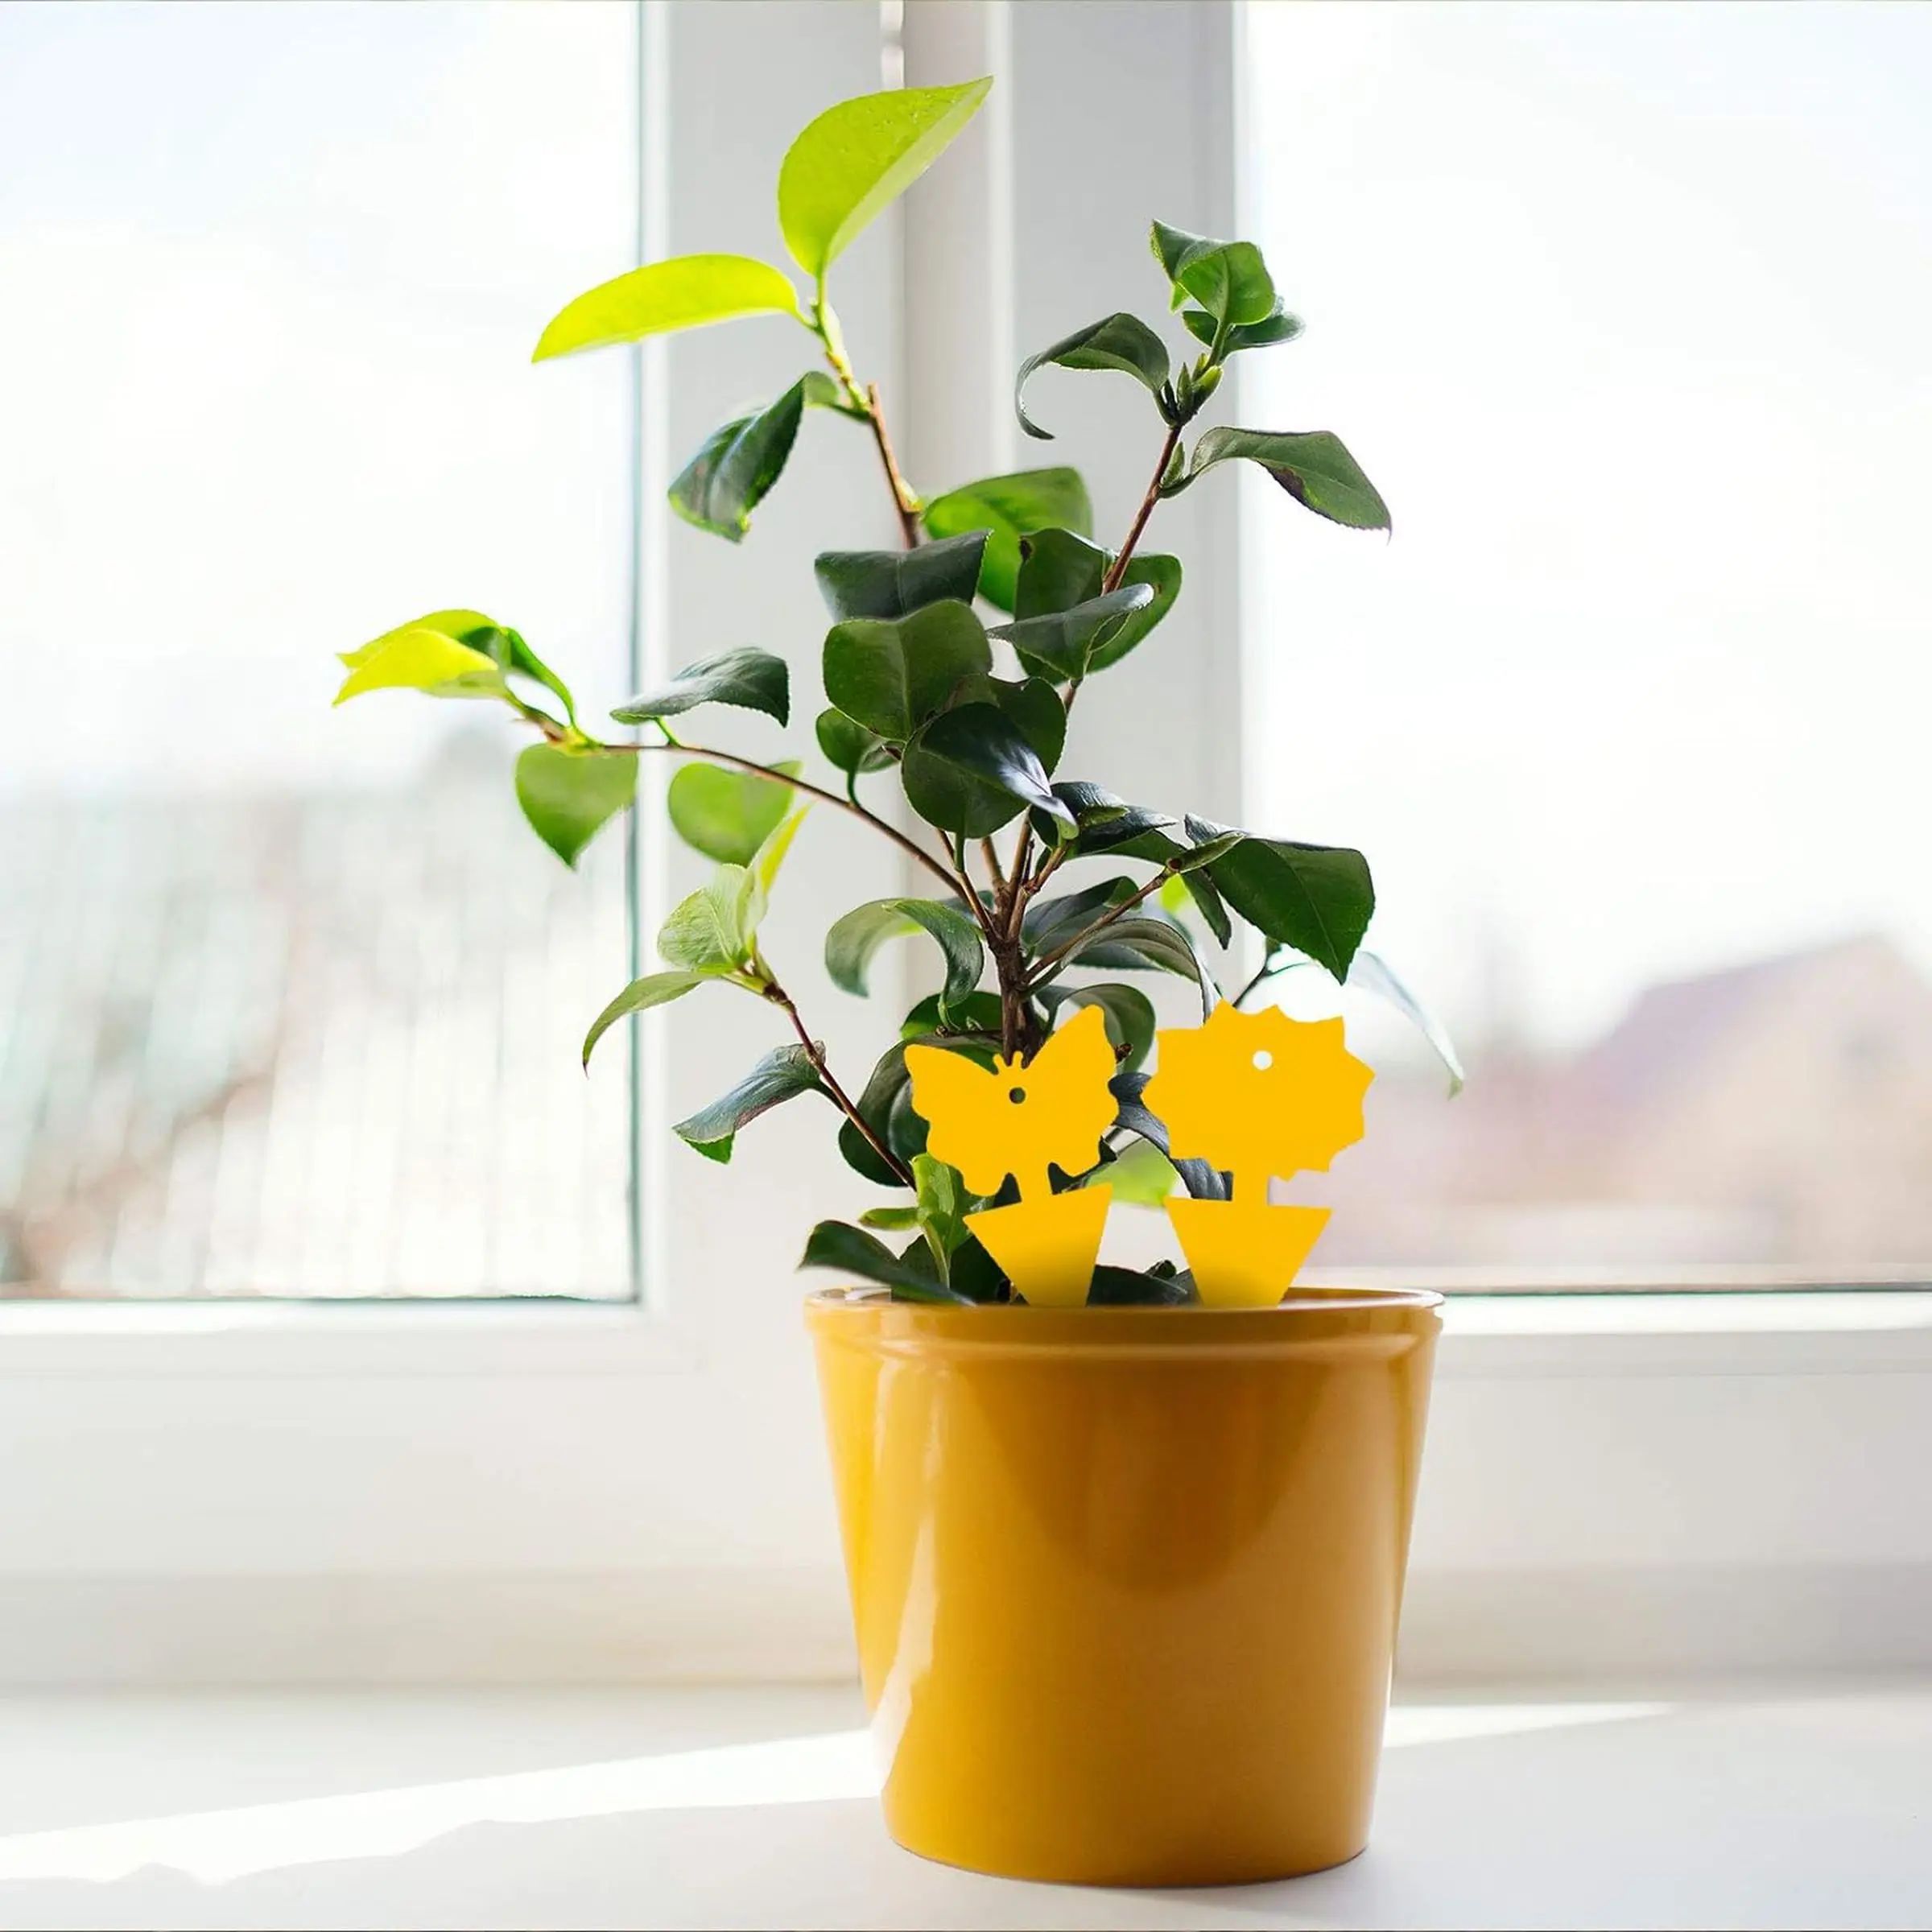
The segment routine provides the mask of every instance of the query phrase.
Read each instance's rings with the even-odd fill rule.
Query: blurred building
[[[0,1294],[33,1295],[628,1294],[626,1091],[620,1055],[587,1082],[576,1064],[582,1030],[623,980],[626,952],[620,836],[601,841],[573,874],[533,838],[518,811],[502,742],[460,737],[408,789],[312,795],[0,799]]]
[[[1505,1048],[1476,1067],[1467,1092],[1445,1103],[1439,1080],[1385,1075],[1370,1092],[1368,1138],[1340,1159],[1322,1196],[1336,1206],[1321,1262],[1650,1269],[1678,1265],[1789,1266],[1822,1274],[1932,1265],[1932,989],[1887,940],[1873,935],[1645,989],[1611,1033],[1575,1059],[1551,1063]]]

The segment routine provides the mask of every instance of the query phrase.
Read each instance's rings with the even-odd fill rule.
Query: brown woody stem
[[[774,981],[767,985],[764,997],[785,1011],[811,1063],[830,1096],[877,1156],[909,1188],[916,1185],[910,1170],[890,1150],[867,1122],[830,1069],[822,1046],[812,1038],[790,995]]]
[[[1160,496],[1160,488],[1182,431],[1179,423],[1169,426],[1152,478],[1120,551],[1103,579],[1102,594],[1111,592],[1120,586],[1136,547]]]

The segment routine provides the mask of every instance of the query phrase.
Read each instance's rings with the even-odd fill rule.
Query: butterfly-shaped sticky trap
[[[1018,1183],[1018,1203],[968,1215],[965,1221],[1026,1302],[1035,1306],[1079,1306],[1087,1299],[1113,1190],[1104,1183],[1053,1194],[1048,1166],[1075,1178],[1099,1164],[1101,1137],[1114,1123],[1118,1105],[1108,1085],[1118,1064],[1099,1007],[1084,1007],[1042,1045],[1030,1062],[998,1057],[990,1071],[962,1055],[938,1047],[910,1046],[905,1051],[913,1108],[929,1125],[928,1153],[958,1169],[970,1191],[984,1196],[996,1194],[1009,1174]]]
[[[1166,1125],[1174,1158],[1199,1158],[1233,1176],[1232,1199],[1224,1202],[1176,1196],[1166,1203],[1203,1302],[1212,1307],[1271,1307],[1284,1295],[1329,1219],[1328,1209],[1269,1203],[1269,1181],[1304,1170],[1326,1171],[1335,1154],[1363,1137],[1363,1099],[1373,1075],[1371,1069],[1348,1051],[1341,1018],[1302,1023],[1272,1008],[1251,1015],[1223,1003],[1200,1027],[1158,1032],[1158,1070],[1144,1089],[1143,1103]]]

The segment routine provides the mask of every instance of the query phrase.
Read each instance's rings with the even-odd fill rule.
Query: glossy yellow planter
[[[1367,1838],[1441,1301],[1425,1292],[1302,1292],[1274,1309],[935,1308],[852,1290],[814,1295],[807,1309],[818,1356],[865,1688],[882,1760],[886,1822],[901,1845],[947,1864],[1026,1878],[1143,1886],[1253,1880],[1315,1870],[1353,1857]]]

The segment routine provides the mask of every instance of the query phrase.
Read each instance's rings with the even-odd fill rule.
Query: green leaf
[[[1154,331],[1129,313],[1117,312],[1076,331],[1022,364],[1015,382],[1014,406],[1020,425],[1027,435],[1041,440],[1053,439],[1028,417],[1023,405],[1024,390],[1031,374],[1042,365],[1056,365],[1070,369],[1116,371],[1133,375],[1158,398],[1171,375],[1168,349]]]
[[[1248,836],[1212,861],[1208,870],[1228,906],[1273,942],[1290,946],[1324,968],[1338,980],[1345,979],[1374,909],[1374,893],[1367,861],[1359,851]]]
[[[569,303],[544,328],[531,360],[541,361],[591,349],[636,341],[646,336],[763,312],[799,316],[795,291],[785,274],[760,260],[733,254],[700,254],[675,258],[634,270],[590,289]]]
[[[964,1302],[968,1298],[899,1257],[871,1235],[848,1224],[829,1220],[818,1224],[811,1232],[800,1267],[828,1269],[892,1288],[895,1298],[946,1302]]]
[[[1152,605],[1155,594],[1150,585],[1123,584],[1120,588],[1063,610],[1018,619],[990,630],[989,634],[1009,642],[1027,670],[1040,676],[1079,683],[1087,675],[1100,652],[1129,621]]]
[[[1096,1266],[1088,1298],[1088,1306],[1182,1306],[1198,1302],[1199,1297],[1191,1274],[1133,1270],[1103,1263]]]
[[[759,893],[769,895],[790,847],[809,811],[809,804],[801,804],[798,809],[782,819],[767,833],[749,861],[749,867]],[[773,767],[779,770],[795,769],[795,764]]]
[[[1222,242],[1154,222],[1150,237],[1154,253],[1174,286],[1173,306],[1177,308],[1190,296],[1219,324],[1257,324],[1273,315],[1276,303],[1275,290],[1259,250],[1249,242]]]
[[[766,838],[784,820],[795,795],[791,786],[768,778],[715,765],[694,762],[675,772],[667,791],[667,807],[672,825],[685,843],[707,857],[720,862],[748,867]],[[801,766],[795,761],[774,766],[773,770],[796,775]]]
[[[894,898],[867,902],[836,920],[826,935],[824,957],[828,976],[843,990],[862,997],[867,994],[866,972],[873,956],[886,941],[923,930],[938,943],[944,956],[947,975],[940,1000],[941,1018],[950,1018],[977,985],[984,965],[980,929],[971,918],[956,906],[930,899]]]
[[[784,724],[789,722],[788,671],[783,659],[757,647],[742,646],[707,657],[687,666],[667,686],[634,696],[609,714],[618,723],[637,724],[681,713],[704,703],[716,702],[761,712]]]
[[[573,726],[577,723],[573,697],[566,683],[535,654],[519,634],[473,610],[452,610],[436,613],[417,621],[417,626],[439,630],[462,643],[493,658],[505,674],[514,673],[537,683],[558,698],[566,719]],[[359,660],[374,648],[372,645],[349,655]]]
[[[1105,575],[1113,560],[1108,552],[1069,530],[1046,529],[1022,541],[1014,608],[1018,621],[1025,621],[1051,613],[1064,613],[1100,597]],[[1104,669],[1124,658],[1160,622],[1179,595],[1183,574],[1178,558],[1150,553],[1131,559],[1119,590],[1145,584],[1151,592],[1093,645],[1087,667],[1088,672]]]
[[[763,891],[755,874],[744,865],[721,865],[710,881],[679,904],[660,929],[657,943],[659,953],[671,965],[712,976],[735,972],[745,964],[765,910]]]
[[[897,620],[854,618],[835,625],[824,640],[824,679],[827,695],[838,709],[883,739],[898,744],[908,740],[924,720],[947,704],[961,680],[989,672],[993,657],[984,627],[964,602],[949,600],[922,607]]]
[[[1042,988],[1038,997],[1054,1015],[1056,1026],[1063,1022],[1063,1016],[1089,1005],[1100,1009],[1108,1035],[1119,1051],[1124,1052],[1121,1065],[1129,1070],[1138,1067],[1153,1047],[1157,1021],[1152,1002],[1138,989],[1115,981],[1075,988],[1058,985]]]
[[[1131,898],[1137,889],[1135,881],[1124,875],[1117,876],[1077,892],[1051,898],[1036,898],[1028,908],[1022,919],[1022,937],[1027,947],[1037,955],[1052,952],[1090,924],[1095,918]]]
[[[875,1064],[856,1104],[859,1113],[875,1135],[903,1160],[923,1150],[926,1124],[910,1107],[910,1079],[904,1062],[902,1042],[889,1047]],[[868,1179],[885,1187],[903,1187],[903,1178],[888,1166],[848,1120],[839,1129],[838,1146],[847,1164]]]
[[[398,629],[351,652],[338,654],[349,673],[333,699],[336,706],[365,691],[384,688],[411,688],[441,697],[502,697],[507,695],[501,667],[492,655],[458,642],[454,637],[421,621]]]
[[[1076,941],[1055,971],[1083,960],[1093,967],[1164,970],[1193,980],[1199,989],[1204,1019],[1212,1008],[1215,995],[1213,983],[1183,930],[1164,919],[1128,918],[1117,919],[1087,938]]]
[[[955,1169],[925,1153],[915,1156],[911,1162],[917,1199],[917,1216],[940,1278],[948,1280],[952,1253],[970,1237],[963,1216],[965,1194],[962,1178]]]
[[[516,793],[524,814],[539,836],[566,864],[574,867],[579,856],[602,825],[631,805],[635,797],[638,763],[634,755],[582,749],[545,742],[528,746],[518,758],[515,770]]]
[[[1117,1104],[1116,1126],[1146,1140],[1172,1160],[1166,1125],[1146,1108],[1141,1097],[1150,1077],[1142,1072],[1123,1072],[1116,1075],[1109,1085]],[[1230,1198],[1231,1190],[1228,1176],[1199,1158],[1173,1159],[1173,1165],[1193,1198],[1224,1200]]]
[[[852,777],[887,769],[895,761],[879,736],[834,708],[820,712],[815,725],[816,740],[824,755],[836,769]]]
[[[1185,487],[1218,463],[1241,457],[1258,463],[1286,492],[1307,508],[1329,520],[1353,529],[1389,530],[1392,522],[1385,503],[1339,439],[1329,432],[1265,432],[1220,426],[1204,431],[1195,444],[1189,468],[1179,487]]]
[[[1286,312],[1278,298],[1271,314],[1257,321],[1230,328],[1222,347],[1224,353],[1267,346],[1294,339],[1303,331],[1301,319]],[[1181,320],[1194,336],[1203,343],[1212,345],[1218,326],[1213,316],[1201,309],[1189,308],[1182,312]]]
[[[1084,535],[1092,530],[1092,506],[1085,485],[1076,470],[1062,467],[1022,472],[983,479],[941,496],[926,506],[923,515],[927,530],[935,538],[943,539],[981,529],[990,533],[981,572],[980,592],[988,601],[1005,612],[1013,609],[1022,539],[1037,531],[1057,526]]]
[[[729,422],[713,432],[671,485],[667,497],[674,510],[687,522],[737,543],[748,532],[751,512],[778,481],[793,447],[804,407],[804,382],[800,381],[762,411]]]
[[[900,1026],[901,1039],[908,1042],[917,1042],[939,1031],[978,1035],[995,1041],[999,1038],[1002,1017],[1000,998],[996,993],[977,992],[953,1003],[951,1021],[942,1021],[938,994],[927,996],[912,1008]]]
[[[787,247],[802,269],[817,279],[871,221],[916,180],[971,119],[993,84],[989,76],[948,87],[894,89],[847,100],[815,118],[795,139],[781,165],[778,188],[778,220]]]
[[[1088,1181],[1099,1180],[1110,1186],[1115,1203],[1158,1208],[1179,1185],[1179,1177],[1172,1162],[1150,1141],[1137,1138],[1114,1161],[1094,1171]]]
[[[807,1092],[824,1092],[809,1055],[801,1044],[777,1047],[758,1061],[751,1071],[725,1095],[672,1127],[674,1132],[705,1158],[728,1163],[737,1133],[750,1121],[774,1107]]]
[[[906,1232],[919,1227],[919,1214],[917,1207],[894,1206],[873,1207],[861,1212],[858,1220],[861,1227],[896,1232]]]
[[[857,617],[896,620],[931,604],[949,600],[970,604],[976,593],[987,535],[976,530],[945,541],[925,544],[910,551],[823,553],[815,561],[815,575],[831,617],[838,621]]]
[[[650,974],[634,980],[606,1006],[593,1022],[584,1041],[581,1059],[586,1069],[595,1046],[617,1021],[635,1013],[678,999],[694,988],[704,983],[708,975],[687,971],[673,971]]]
[[[1005,710],[997,704],[976,701],[941,713],[907,744],[901,773],[908,802],[927,822],[964,838],[989,836],[1030,804],[1071,832],[1077,828],[1072,813],[1054,795],[1039,753]]]

